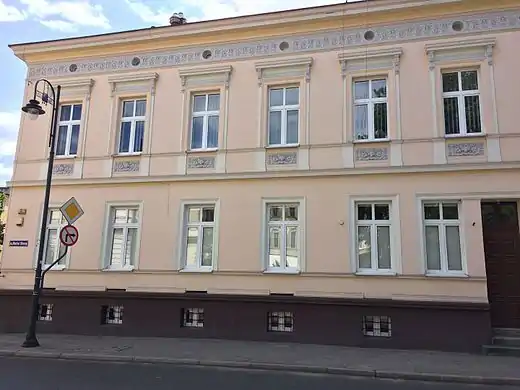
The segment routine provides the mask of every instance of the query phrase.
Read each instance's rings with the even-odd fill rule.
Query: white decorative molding
[[[502,159],[500,143],[500,139],[501,138],[488,136],[487,141],[487,152],[488,162],[502,162]]]
[[[156,72],[152,72],[150,73],[137,73],[114,76],[110,76],[108,80],[110,87],[112,97],[119,93],[129,92],[150,93],[153,97],[155,94],[156,82],[159,76]]]
[[[73,174],[74,170],[74,163],[58,163],[53,165],[53,167],[52,174],[56,176],[70,176]]]
[[[464,143],[455,143],[447,145],[448,153],[448,157],[473,156],[482,156],[486,153],[484,151],[485,147],[484,142],[466,142]]]
[[[308,83],[310,80],[310,72],[313,61],[312,57],[304,57],[300,58],[293,58],[278,60],[263,61],[255,63],[255,68],[257,72],[258,84],[261,85],[267,80],[279,78],[298,78],[303,77]]]
[[[178,70],[181,81],[181,91],[184,91],[186,87],[191,87],[209,85],[217,85],[222,84],[228,89],[231,75],[233,69],[231,65],[225,66],[214,66],[196,67],[182,68]]]
[[[346,77],[347,72],[352,71],[366,70],[393,69],[398,73],[400,68],[400,59],[403,52],[402,48],[398,47],[399,48],[359,50],[348,52],[343,52],[338,54],[338,56],[341,66],[342,77]]]
[[[146,52],[135,54],[81,60],[72,64],[72,61],[59,61],[50,63],[29,66],[28,78],[71,76],[105,73],[133,70],[163,68],[178,66],[205,64],[227,61],[275,56],[283,56],[320,51],[327,51],[385,44],[392,44],[414,40],[425,40],[433,38],[452,37],[470,33],[500,32],[520,28],[520,10],[510,10],[508,11],[477,14],[412,22],[398,23],[372,28],[374,39],[367,41],[364,37],[367,28],[361,27],[310,34],[303,36],[283,36],[264,40],[205,46],[197,46],[160,52]],[[463,26],[461,31],[453,30],[453,24],[460,21]],[[210,58],[204,59],[202,53],[206,50],[210,50],[212,54]],[[285,50],[281,50],[279,45],[285,41],[289,44]],[[69,68],[75,64],[74,72]]]
[[[94,86],[94,80],[90,78],[84,79],[73,79],[69,80],[63,79],[57,80],[53,80],[53,84],[61,86],[60,98],[75,98],[77,97],[84,98],[88,101],[90,100],[93,84]]]
[[[402,143],[400,142],[392,142],[390,146],[390,162],[392,166],[402,166],[403,164],[402,147]]]
[[[281,153],[277,153],[267,154],[267,165],[294,165],[298,163],[298,153],[296,152],[279,152]]]
[[[187,167],[189,169],[214,169],[215,167],[215,157],[211,156],[211,157],[204,156],[206,157],[196,156],[190,156],[189,158],[188,156]]]
[[[355,152],[355,157],[356,161],[381,161],[388,160],[388,147],[381,147],[379,148],[357,148]]]
[[[466,39],[425,45],[426,53],[428,57],[429,65],[430,69],[434,69],[437,64],[441,63],[459,61],[478,61],[480,62],[486,60],[491,65],[493,61],[493,49],[496,43],[496,38],[480,38],[478,39]]]
[[[114,161],[113,170],[114,173],[135,172],[139,172],[140,168],[140,161],[138,160],[121,160],[119,161]]]

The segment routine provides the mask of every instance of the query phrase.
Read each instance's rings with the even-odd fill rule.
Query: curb
[[[342,376],[402,380],[467,384],[520,386],[520,378],[513,378],[455,375],[428,373],[403,372],[366,369],[356,369],[335,367],[331,368],[316,366],[297,365],[243,361],[225,361],[203,360],[184,358],[133,356],[116,355],[112,354],[67,353],[27,350],[0,350],[0,356],[53,359],[76,361],[85,361],[127,363],[169,364],[183,366],[212,367],[290,372],[337,375]]]

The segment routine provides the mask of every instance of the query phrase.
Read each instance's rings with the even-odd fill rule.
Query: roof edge
[[[195,35],[226,31],[246,29],[260,26],[277,25],[346,16],[353,16],[361,14],[372,13],[448,3],[458,3],[466,0],[362,0],[354,2],[345,2],[327,5],[264,13],[188,23],[184,25],[152,27],[99,34],[44,41],[10,44],[8,45],[17,57],[23,60],[26,54],[41,53],[82,48],[121,43],[131,39],[135,41],[142,41],[165,38]]]

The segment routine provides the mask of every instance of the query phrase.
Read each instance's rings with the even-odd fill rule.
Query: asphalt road
[[[279,372],[237,370],[199,367],[189,367],[155,364],[127,364],[53,360],[47,359],[0,358],[0,390],[132,390],[136,389],[155,390],[177,389],[198,390],[219,389],[234,390],[259,390],[272,389],[295,390],[348,390],[380,390],[499,390],[513,389],[502,386],[495,387],[487,386],[410,382],[352,378],[330,375],[318,375],[283,373]]]

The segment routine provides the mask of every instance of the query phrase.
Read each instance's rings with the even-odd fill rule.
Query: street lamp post
[[[49,138],[49,154],[42,217],[40,231],[39,245],[32,298],[31,312],[30,321],[25,340],[21,346],[27,348],[38,347],[39,343],[36,336],[36,326],[39,308],[39,300],[43,286],[42,283],[42,266],[44,255],[49,203],[56,144],[56,131],[58,119],[59,103],[61,90],[61,86],[58,85],[55,91],[53,85],[46,79],[40,79],[35,83],[34,90],[34,96],[22,109],[23,112],[28,114],[30,119],[34,120],[45,113],[38,99],[39,98],[44,105],[50,104],[52,107],[52,114]],[[37,89],[42,83],[42,90]]]

